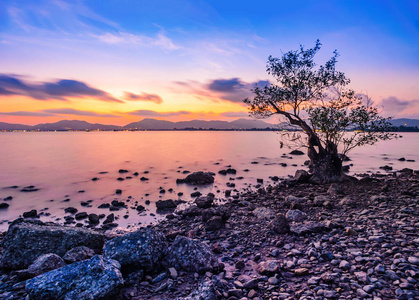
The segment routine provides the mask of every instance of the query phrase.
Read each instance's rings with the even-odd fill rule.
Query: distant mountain
[[[137,122],[133,122],[122,127],[113,125],[95,124],[89,123],[85,121],[71,120],[64,120],[54,123],[49,123],[39,124],[34,126],[18,124],[13,124],[2,122],[0,122],[0,130],[31,130],[52,131],[57,130],[61,131],[70,130],[117,130],[121,129],[142,130],[167,130],[198,129],[234,130],[241,130],[273,128],[292,129],[289,125],[283,124],[283,127],[278,127],[278,124],[271,124],[261,120],[247,119],[238,119],[230,122],[226,121],[214,121],[196,120],[175,122],[147,118]],[[397,127],[401,126],[412,127],[419,126],[419,119],[403,119],[395,119],[391,120],[392,124]]]
[[[138,122],[131,123],[123,127],[125,129],[155,130],[162,130],[185,129],[213,129],[222,130],[245,129],[251,129],[255,128],[260,129],[271,127],[274,125],[259,120],[255,120],[239,119],[231,122],[223,121],[211,121],[197,120],[174,122],[152,119],[147,118],[142,120]]]
[[[402,126],[413,127],[418,126],[419,128],[419,120],[417,119],[412,119],[403,118],[399,119],[394,119],[390,121],[393,125],[394,126],[398,126],[396,127]]]
[[[28,125],[16,124],[7,123],[3,122],[0,122],[0,130],[26,130],[31,128],[33,126]]]
[[[73,120],[64,120],[54,123],[48,123],[40,124],[36,125],[31,128],[33,130],[44,130],[48,131],[55,130],[108,130],[120,129],[121,127],[120,126],[110,125],[105,125],[96,123],[96,124],[89,123],[85,121]]]

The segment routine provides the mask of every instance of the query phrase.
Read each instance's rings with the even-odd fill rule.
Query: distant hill
[[[401,126],[412,127],[418,126],[419,128],[419,120],[417,119],[412,119],[403,118],[399,119],[394,119],[390,121],[393,125],[397,127]]]
[[[174,122],[152,119],[147,118],[140,121],[131,123],[123,127],[125,129],[157,130],[189,129],[213,129],[222,130],[245,129],[252,129],[254,128],[259,129],[270,128],[274,127],[273,125],[262,121],[258,120],[239,119],[231,122],[223,121],[211,121],[197,120]]]
[[[14,124],[2,122],[0,122],[0,130],[26,130],[31,128],[33,126],[28,125],[18,124]]]
[[[167,130],[198,129],[233,130],[263,129],[268,128],[278,129],[278,125],[265,122],[261,120],[247,119],[238,119],[230,122],[226,121],[214,121],[196,120],[175,122],[147,118],[137,122],[133,122],[122,127],[113,125],[95,124],[84,121],[72,120],[63,120],[58,122],[39,124],[34,126],[19,124],[15,124],[0,122],[0,130],[31,130],[52,131],[56,130],[60,131],[71,130],[118,130],[122,129],[137,130]],[[419,119],[395,119],[390,121],[394,126],[398,127],[402,126],[411,127],[419,126]],[[288,125],[280,127],[283,129],[292,129]]]
[[[33,130],[43,130],[47,131],[56,130],[62,131],[60,130],[109,130],[120,129],[120,126],[110,125],[105,125],[96,123],[96,124],[89,123],[85,121],[73,120],[64,120],[54,123],[48,123],[40,124],[36,125],[31,128]]]

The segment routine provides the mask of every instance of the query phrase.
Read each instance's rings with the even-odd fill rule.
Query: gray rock
[[[305,219],[306,219],[307,216],[308,215],[300,210],[296,209],[294,210],[288,210],[285,216],[286,216],[287,220],[290,221],[301,221]]]
[[[177,298],[177,300],[217,300],[216,290],[215,289],[214,284],[212,280],[206,280],[199,285],[196,290],[192,292],[189,296],[182,298]]]
[[[268,260],[270,261],[265,261],[261,262],[258,264],[256,269],[257,271],[258,272],[263,275],[272,275],[279,272],[280,270],[280,266],[281,262],[278,260]]]
[[[274,210],[264,207],[256,207],[258,208],[254,209],[252,213],[259,219],[265,219],[269,220],[274,218],[276,214]]]
[[[207,271],[211,271],[219,267],[217,260],[213,255],[209,247],[205,243],[182,236],[177,236],[170,249],[167,259],[167,264],[179,270],[180,269],[190,272],[196,272],[202,274]]]
[[[131,272],[137,269],[143,269],[146,271],[156,271],[156,268],[159,268],[162,260],[167,254],[168,245],[166,239],[163,234],[148,228],[142,228],[137,231],[115,238],[105,243],[103,253],[104,257],[114,259],[118,261],[121,264],[123,272]]]
[[[26,286],[26,290],[32,300],[46,300],[63,299],[67,300],[74,299],[100,299],[111,296],[117,293],[119,287],[123,285],[123,279],[120,270],[120,266],[118,262],[113,260],[104,258],[99,255],[95,255],[92,259],[78,262],[44,274],[36,277],[27,281]]]
[[[62,256],[69,250],[78,246],[86,246],[93,249],[96,253],[100,253],[104,243],[104,236],[99,233],[85,229],[79,228],[73,228],[65,227],[54,224],[48,224],[38,221],[25,221],[18,219],[10,225],[8,230],[2,242],[4,250],[1,262],[2,267],[8,269],[22,269],[26,268],[36,260],[39,256],[49,253],[53,253]]]
[[[34,263],[30,265],[27,271],[27,272],[30,277],[34,277],[42,274],[62,267],[66,265],[66,264],[63,259],[59,256],[55,254],[51,253],[47,254],[45,254],[37,258]]]
[[[318,233],[329,230],[326,226],[322,223],[311,221],[306,223],[293,225],[290,227],[290,231],[295,234],[300,235],[302,235],[312,233]]]
[[[63,257],[64,261],[68,263],[73,263],[84,260],[89,259],[95,255],[95,254],[94,250],[89,248],[85,246],[80,246],[72,249],[66,252],[66,253]]]
[[[276,216],[275,219],[271,221],[268,225],[268,227],[277,233],[279,233],[280,234],[289,232],[290,227],[287,219],[284,215],[280,214]]]

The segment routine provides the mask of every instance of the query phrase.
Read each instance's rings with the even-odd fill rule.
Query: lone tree
[[[277,83],[262,87],[255,87],[252,91],[254,95],[253,99],[247,98],[242,101],[249,105],[251,115],[260,118],[265,118],[278,114],[288,125],[297,126],[305,135],[303,146],[307,147],[310,161],[309,167],[311,175],[310,181],[318,183],[324,183],[340,181],[347,179],[342,170],[342,160],[350,150],[363,145],[371,145],[380,140],[386,140],[395,137],[394,133],[389,133],[391,126],[389,119],[380,116],[376,107],[372,106],[372,102],[367,96],[359,94],[347,87],[351,80],[343,73],[336,70],[335,67],[339,53],[335,50],[333,55],[324,65],[318,66],[314,63],[314,57],[321,47],[321,42],[317,40],[314,48],[305,50],[301,45],[299,50],[286,52],[281,58],[268,57],[267,72],[274,77]]]

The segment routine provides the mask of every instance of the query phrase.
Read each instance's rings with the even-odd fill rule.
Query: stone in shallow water
[[[31,299],[35,300],[72,299],[101,299],[115,294],[123,283],[123,279],[120,270],[120,266],[118,262],[114,260],[104,258],[96,254],[92,259],[78,262],[44,274],[27,281],[26,285],[26,289]]]

